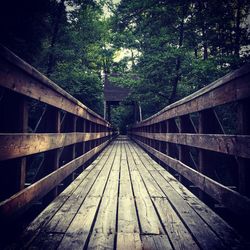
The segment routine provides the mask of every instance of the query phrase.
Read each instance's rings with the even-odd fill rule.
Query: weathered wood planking
[[[246,158],[250,158],[250,136],[244,135],[226,135],[202,134],[198,134],[176,133],[155,133],[137,132],[133,132],[133,134],[146,138],[167,142],[179,144],[193,147],[200,148],[213,151]]]
[[[127,249],[133,250],[142,250],[142,243],[140,238],[140,234],[138,233],[118,233],[117,238],[117,244],[116,249],[119,250],[129,250]]]
[[[154,115],[150,117],[135,125],[135,128],[138,127],[150,125],[156,123],[180,116],[200,111],[206,109],[214,107],[220,105],[250,97],[250,65],[248,64],[241,68],[232,72],[210,84],[196,92],[168,106]]]
[[[195,238],[198,242],[199,246],[203,249],[214,249],[218,248],[223,249],[224,247],[220,239],[216,235],[210,228],[191,207],[187,204],[185,200],[178,196],[174,189],[169,185],[165,185],[164,179],[158,177],[160,176],[155,176],[155,179],[164,192],[167,198],[153,198],[154,203],[159,214],[167,231],[171,241],[175,248],[180,249],[184,248],[189,249],[199,249],[194,240]],[[183,224],[181,220],[185,221],[185,227]],[[191,231],[193,238],[190,234],[189,231]],[[184,247],[183,242],[186,242]]]
[[[39,219],[32,223],[23,240],[22,246],[31,249],[38,249],[42,247],[58,249],[160,249],[245,249],[242,240],[233,229],[192,194],[164,169],[155,162],[140,148],[136,144],[123,140],[111,144],[91,165],[69,187],[66,192],[56,198],[57,202],[47,208],[42,214]],[[125,190],[120,180],[123,176],[127,180],[127,185],[131,185],[131,189]],[[163,194],[155,197],[155,192],[160,189]],[[149,189],[147,185],[151,181],[155,183]],[[21,249],[17,244],[14,249]]]
[[[141,231],[144,234],[160,234],[164,233],[164,231],[161,225],[161,223],[158,216],[157,215],[155,210],[151,199],[150,198],[149,192],[143,180],[139,171],[132,171],[130,172],[131,176],[131,180],[134,192],[135,200],[139,218]],[[127,150],[127,154],[128,162],[132,162],[133,160],[136,165],[136,162],[133,157],[130,151]],[[137,169],[141,167],[137,164]]]
[[[41,198],[64,180],[70,174],[87,161],[103,149],[109,142],[108,140],[102,144],[95,148],[94,148],[83,155],[75,159],[38,181],[27,188],[19,192],[8,199],[0,203],[0,216],[1,220],[5,220],[19,213],[26,208],[31,205],[31,202],[38,200]]]
[[[106,147],[103,152],[103,153],[98,156],[96,160],[92,162],[92,164],[87,167],[71,184],[57,197],[49,204],[47,208],[40,213],[37,218],[35,218],[33,222],[27,227],[17,243],[12,244],[15,245],[19,245],[21,249],[22,248],[27,248],[29,245],[34,239],[45,227],[53,217],[61,208],[74,193],[76,191],[80,188],[81,188],[82,183],[85,182],[87,177],[94,173],[96,176],[96,170],[95,166],[100,163],[103,159],[109,152],[110,148]]]
[[[120,179],[119,197],[118,204],[118,233],[124,234],[131,234],[138,233],[140,232],[139,227],[138,218],[137,218],[135,202],[131,184],[131,182],[128,170],[128,163],[126,157],[126,153],[124,147],[125,146],[121,146],[121,158]],[[122,145],[125,144],[123,140]],[[121,179],[124,178],[126,179]]]
[[[86,203],[90,202],[99,201],[98,199],[96,200],[89,196],[90,191],[96,183],[97,180],[101,173],[108,164],[108,159],[110,158],[113,147],[111,146],[101,155],[103,156],[96,160],[98,161],[90,165],[95,166],[99,164],[103,167],[99,168],[93,167],[85,171],[89,173],[82,181],[66,201],[63,202],[58,210],[53,214],[46,217],[46,223],[44,223],[38,232],[34,232],[34,228],[35,222],[32,228],[29,227],[29,230],[37,235],[35,239],[30,246],[30,248],[35,249],[40,247],[36,244],[42,240],[39,238],[44,238],[45,234],[49,235],[54,233],[64,235],[69,227],[73,222],[74,218],[76,217],[84,203],[86,199]],[[93,198],[99,198],[98,196]]]
[[[0,160],[6,160],[15,158],[34,154],[39,153],[58,148],[63,147],[77,143],[98,139],[108,136],[109,134],[108,132],[90,133],[83,133],[78,132],[74,133],[54,133],[30,134],[26,133],[20,134],[0,134]]]
[[[203,245],[209,249],[209,245],[218,240],[217,235],[226,247],[226,248],[239,249],[247,248],[245,243],[232,227],[231,227],[222,219],[217,215],[207,206],[196,197],[186,188],[181,184],[170,174],[165,170],[162,167],[158,168],[156,163],[140,148],[134,143],[132,148],[142,161],[145,167],[154,178],[161,188],[166,194],[166,199],[159,198],[157,197],[152,199],[154,203],[171,240],[175,248],[193,249],[197,248],[196,244],[194,240],[201,239],[201,243],[198,245]],[[194,239],[187,234],[187,230],[181,226],[180,217],[182,222],[184,220],[185,225],[192,234],[194,236],[198,234]],[[204,230],[207,226],[208,225],[217,236],[211,234]],[[186,237],[185,246],[182,245],[183,239],[177,239],[182,235]],[[209,239],[209,234],[212,235],[209,244],[202,240],[203,238],[207,240]],[[173,219],[175,217],[174,223],[170,223],[169,218]],[[193,225],[193,220],[197,223]],[[189,219],[186,217],[192,215]],[[177,213],[180,218],[176,217]],[[203,218],[201,221],[199,217]],[[170,200],[170,203],[166,200]],[[159,203],[165,203],[162,205]],[[214,245],[218,246],[217,243]]]
[[[100,206],[91,237],[88,245],[88,249],[114,249],[115,244],[116,228],[117,207],[118,203],[118,189],[119,179],[120,161],[121,151],[120,142],[115,143],[116,147],[115,158],[112,164],[111,170],[109,174],[108,180],[106,183],[105,188]],[[118,171],[116,170],[118,167]]]
[[[193,183],[203,191],[208,194],[220,203],[229,209],[238,214],[243,215],[243,214],[248,215],[250,210],[250,199],[246,197],[241,195],[237,192],[221,184],[202,174],[181,162],[171,157],[160,152],[145,144],[140,141],[135,139],[136,142],[144,148],[144,149],[152,154],[172,168],[180,174],[189,180]]]
[[[176,212],[177,208],[172,208],[167,198],[166,194],[161,195],[163,196],[156,197],[153,195],[154,193],[149,192],[150,196],[159,215],[171,242],[175,249],[199,249],[193,238],[184,224],[181,219]],[[163,179],[156,175],[152,175],[150,171],[153,171],[148,161],[149,156],[141,154],[142,150],[137,149],[137,151],[133,145],[133,147],[129,146],[131,152],[133,156],[141,160],[141,166],[140,168],[144,170],[142,175],[141,175],[144,180],[146,180],[148,175],[152,176],[151,177],[151,181],[154,181],[159,188],[163,190],[166,185],[166,182],[160,180]],[[183,200],[184,204],[186,202]]]
[[[88,108],[57,85],[42,74],[30,65],[17,56],[6,48],[0,45],[0,80],[0,86],[2,86],[16,92],[38,100],[81,117],[109,128],[110,124],[106,121],[100,116]]]

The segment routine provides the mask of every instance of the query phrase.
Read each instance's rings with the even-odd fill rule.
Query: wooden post
[[[179,130],[176,124],[175,119],[172,119],[168,120],[168,129],[169,129],[168,133],[178,133],[179,131]],[[178,158],[178,148],[176,144],[170,144],[169,142],[169,155],[174,158]]]
[[[104,99],[104,118],[106,121],[107,117],[107,103]]]
[[[1,122],[0,127],[0,131],[6,133],[19,133],[28,132],[28,106],[26,98],[20,95],[6,90],[3,97],[0,109]],[[22,158],[6,161],[0,163],[1,170],[0,181],[0,189],[1,191],[0,196],[0,200],[6,199],[17,192],[23,189],[25,185],[26,173],[26,158],[22,156]]]
[[[77,120],[78,119],[77,116],[73,116],[72,120],[73,118],[72,124],[73,122],[72,127],[72,132],[76,132]],[[72,147],[72,159],[75,159],[76,157],[76,144],[73,144]],[[73,172],[71,176],[72,176],[72,182],[75,178],[75,174],[77,173]]]
[[[89,132],[92,133],[93,133],[93,123],[91,122],[89,122]],[[90,142],[90,150],[95,146],[93,145],[94,143],[92,139]]]
[[[221,126],[213,109],[209,109],[199,112],[199,122],[198,133],[201,134],[216,134],[223,133],[223,129]],[[201,149],[199,149],[199,158],[198,156],[199,161],[198,164],[200,172],[212,178],[214,178],[215,173],[214,172],[214,168],[216,160],[215,158],[214,160],[214,152],[213,154],[205,150]]]
[[[189,115],[185,115],[180,117],[180,122],[179,133],[191,133],[193,132],[191,127],[190,124],[190,120]],[[181,145],[179,147],[179,160],[184,163],[188,165],[190,165],[190,161],[189,148],[187,146]]]
[[[166,153],[169,157],[170,155],[170,147],[168,142],[166,142]],[[169,120],[165,121],[166,123],[166,133],[170,133],[169,130],[170,132]]]
[[[237,134],[242,135],[249,135],[250,133],[250,99],[244,99],[244,100],[238,102],[237,123]],[[244,195],[250,197],[250,170],[249,168],[250,160],[245,158],[239,158],[237,159],[238,169],[238,180],[239,192]]]
[[[218,133],[222,133],[223,131],[222,127],[221,126],[213,109],[209,109],[199,112],[198,132],[199,134]],[[215,179],[215,167],[216,161],[215,154],[203,149],[199,149],[198,152],[198,167],[200,172],[211,178]],[[213,203],[211,199],[201,191],[200,191],[198,195],[200,199],[209,203],[212,205]]]
[[[111,106],[110,102],[106,102],[107,104],[107,119],[110,123],[111,119]]]
[[[60,111],[56,108],[49,106],[47,109],[45,116],[45,128],[46,132],[53,133],[60,133],[61,131],[61,118]],[[54,149],[56,150],[51,150],[45,153],[45,156],[43,164],[43,176],[45,176],[59,168],[60,149]],[[46,196],[46,200],[50,201],[58,195],[58,188],[56,187]]]

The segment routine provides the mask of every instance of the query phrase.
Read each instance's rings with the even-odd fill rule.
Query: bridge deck
[[[120,137],[104,150],[102,154],[60,195],[34,220],[23,235],[22,242],[26,247],[34,249],[81,249],[85,248],[112,249],[223,249],[237,249],[241,244],[238,237],[232,228],[200,201],[171,175],[153,160],[141,149],[135,144],[124,137]]]

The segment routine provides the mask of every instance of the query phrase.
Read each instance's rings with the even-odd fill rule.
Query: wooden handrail
[[[250,63],[241,68],[230,73],[223,77],[208,85],[196,92],[166,107],[157,113],[150,117],[135,125],[134,127],[138,127],[145,126],[156,123],[187,114],[200,111],[214,107],[220,105],[239,100],[244,99],[250,96]]]
[[[58,195],[58,185],[64,182],[65,185],[69,184],[69,180],[74,180],[74,174],[76,170],[83,170],[83,165],[106,147],[109,142],[113,139],[114,133],[110,123],[80,102],[30,65],[6,48],[0,45],[0,88],[3,99],[0,105],[0,168],[1,172],[0,179],[0,222],[9,220],[21,214],[36,201],[46,196],[50,200]],[[29,102],[33,99],[48,105],[40,120],[43,125],[39,127],[39,133],[29,132]],[[27,169],[28,164],[37,153],[42,153],[43,163],[39,177],[35,177],[35,182],[27,187],[25,186]],[[64,119],[60,116],[64,112]]]
[[[7,160],[26,156],[48,151],[49,150],[55,149],[63,147],[82,142],[85,142],[103,138],[109,136],[109,132],[91,133],[84,133],[77,132],[73,133],[29,133],[7,134],[9,133],[1,134],[0,132],[0,160]]]
[[[133,139],[150,154],[164,163],[179,175],[184,177],[216,201],[235,213],[248,216],[250,212],[250,178],[248,168],[250,160],[250,63],[241,68],[228,74],[198,91],[166,107],[154,115],[134,125],[129,132],[132,139]],[[238,169],[238,180],[234,185],[237,190],[233,190],[222,183],[214,177],[216,158],[213,152],[226,159],[230,156],[230,162],[235,162],[235,165]],[[233,135],[224,134],[224,130],[214,109],[216,107],[234,102],[237,103],[237,117],[234,117],[237,124],[237,132]],[[196,127],[192,119],[194,115],[197,120]],[[196,163],[192,153],[196,150]]]
[[[8,199],[7,199],[0,203],[0,219],[3,221],[7,221],[10,219],[14,219],[13,216],[16,217],[32,205],[32,203],[42,198],[49,192],[59,184],[68,176],[74,171],[99,152],[107,145],[109,141],[106,142],[96,147],[79,157],[62,166],[58,169],[36,182],[27,188],[20,191]]]
[[[155,133],[137,132],[132,133],[142,137],[164,142],[168,142],[198,148],[204,149],[231,155],[247,158],[250,158],[250,136],[244,135],[235,135],[213,134],[202,134],[180,133]]]
[[[106,126],[110,126],[110,123],[105,120],[99,115],[87,107],[49,79],[37,70],[5,47],[0,44],[0,85],[13,91],[22,94],[66,111],[96,123],[101,124]]]

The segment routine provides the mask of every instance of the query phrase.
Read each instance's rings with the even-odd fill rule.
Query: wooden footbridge
[[[165,108],[155,115],[132,126],[127,136],[117,136],[110,123],[86,107],[36,70],[5,48],[1,47],[0,52],[0,162],[0,210],[1,248],[14,249],[249,249],[248,233],[250,209],[250,171],[249,167],[250,149],[249,123],[250,111],[250,69],[249,65],[229,74],[195,93]],[[231,119],[235,125],[235,133],[227,134],[218,118],[216,109],[222,105],[229,105],[236,111],[231,113]],[[46,204],[45,208],[33,218],[32,222],[14,235],[14,227],[35,210],[38,204]],[[229,180],[220,178],[231,174]],[[31,119],[40,113],[36,122]],[[246,230],[240,230],[245,226]]]

